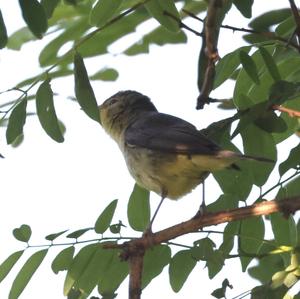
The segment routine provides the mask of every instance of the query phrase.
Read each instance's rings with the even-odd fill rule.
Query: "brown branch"
[[[247,218],[273,214],[273,213],[280,212],[286,217],[300,209],[300,196],[297,196],[286,199],[266,201],[260,203],[254,204],[250,206],[212,213],[208,213],[201,216],[194,217],[189,220],[152,234],[145,234],[141,237],[121,244],[110,244],[103,246],[106,248],[118,248],[123,250],[121,257],[124,260],[128,260],[130,268],[129,299],[140,299],[141,293],[141,286],[144,254],[147,249],[159,244],[170,241],[170,240],[189,233],[196,232],[205,227],[233,221],[242,220]]]
[[[139,248],[134,250],[134,255],[130,255],[128,256],[129,266],[129,299],[140,299],[142,291],[141,287],[142,279],[143,265],[143,261],[145,250],[144,248]]]
[[[205,52],[207,59],[207,64],[204,76],[204,79],[202,83],[200,94],[197,100],[197,104],[196,109],[202,109],[205,103],[209,103],[209,95],[213,87],[213,83],[215,75],[215,63],[219,58],[218,50],[217,49],[218,37],[217,30],[218,32],[217,23],[217,18],[219,10],[222,6],[222,0],[211,0],[208,5],[207,14],[205,22],[204,34],[205,38]]]
[[[294,0],[289,0],[290,5],[294,18],[297,28],[296,26],[295,34],[297,35],[298,43],[300,40],[300,18],[298,10],[296,5],[295,4]]]
[[[275,40],[280,41],[295,48],[296,50],[300,51],[300,46],[292,42],[291,41],[290,39],[286,39],[282,37],[277,35],[273,32],[267,31],[259,31],[247,28],[242,28],[229,25],[221,25],[220,28],[227,29],[234,31],[236,31],[254,34],[260,35],[270,39],[274,39]],[[182,11],[191,17],[203,23],[204,23],[204,19],[200,18],[191,12],[185,9],[182,9]]]
[[[300,118],[300,111],[295,110],[291,109],[281,106],[277,105],[273,105],[273,109],[276,110],[283,112],[288,113],[289,116],[292,117],[296,117]]]

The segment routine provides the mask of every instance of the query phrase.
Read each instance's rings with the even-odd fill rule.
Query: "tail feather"
[[[220,157],[225,158],[234,158],[247,159],[254,160],[262,162],[275,163],[275,161],[271,159],[263,157],[259,157],[255,156],[247,155],[240,154],[232,151],[227,150],[223,150],[218,153],[219,158]]]

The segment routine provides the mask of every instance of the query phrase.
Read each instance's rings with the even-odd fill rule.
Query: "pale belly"
[[[195,155],[190,156],[179,154],[165,153],[161,153],[143,148],[134,148],[128,147],[124,149],[124,154],[129,171],[139,185],[160,195],[163,193],[170,199],[178,199],[193,190],[198,185],[208,176],[210,172],[224,168],[230,165],[232,162],[218,160],[214,157],[209,156]]]

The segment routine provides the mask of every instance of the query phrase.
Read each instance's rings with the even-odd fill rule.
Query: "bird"
[[[124,156],[128,170],[138,185],[161,196],[162,201],[166,198],[177,200],[187,194],[204,181],[209,174],[227,168],[239,169],[235,162],[245,159],[255,160],[265,162],[275,162],[267,158],[250,156],[224,149],[208,138],[192,124],[178,117],[159,112],[148,97],[136,91],[126,90],[118,92],[106,100],[99,106],[100,116],[100,122],[106,133],[115,140]]]

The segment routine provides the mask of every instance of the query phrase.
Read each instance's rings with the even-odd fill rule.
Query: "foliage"
[[[27,115],[26,109],[28,100],[35,99],[37,116],[45,132],[56,142],[64,142],[62,125],[55,112],[55,95],[49,82],[74,74],[76,99],[82,109],[91,119],[100,122],[96,100],[89,80],[117,80],[118,71],[113,69],[100,70],[89,76],[84,64],[84,58],[101,56],[108,53],[108,46],[133,32],[139,25],[154,17],[158,22],[156,28],[144,35],[142,40],[129,46],[123,53],[132,56],[148,52],[152,44],[162,45],[187,42],[187,33],[196,33],[183,23],[188,16],[194,18],[207,9],[207,1],[137,0],[110,1],[106,0],[40,0],[20,0],[19,3],[26,26],[8,37],[5,22],[5,17],[0,13],[0,48],[20,50],[25,43],[47,36],[50,40],[39,53],[39,60],[42,72],[31,78],[26,78],[15,87],[22,92],[21,97],[0,105],[7,110],[2,115],[1,122],[7,123],[6,138],[8,144],[13,144],[22,137]],[[231,140],[239,134],[242,140],[245,154],[277,159],[277,146],[299,131],[300,91],[300,65],[299,25],[291,13],[291,8],[269,11],[251,20],[253,1],[227,0],[223,9],[217,18],[214,38],[217,39],[225,14],[235,6],[243,17],[251,19],[244,38],[247,44],[227,54],[217,62],[213,77],[208,77],[206,71],[210,62],[202,46],[198,73],[199,91],[207,80],[214,79],[209,85],[212,91],[229,80],[234,80],[235,86],[230,100],[222,103],[220,107],[233,108],[237,111],[232,117],[210,125],[204,132],[226,149],[238,150]],[[251,291],[251,298],[283,298],[295,284],[300,284],[299,247],[300,225],[292,215],[285,217],[277,213],[267,217],[255,217],[228,223],[222,232],[223,240],[221,244],[215,243],[212,230],[205,238],[198,237],[206,231],[200,231],[192,236],[192,244],[183,244],[168,242],[153,247],[145,252],[142,285],[143,289],[168,265],[171,288],[178,293],[197,263],[204,263],[208,270],[208,275],[211,280],[222,270],[227,259],[234,258],[240,259],[242,270],[259,281],[260,285]],[[52,269],[55,274],[66,270],[64,293],[69,298],[88,298],[95,289],[104,298],[114,298],[120,285],[129,273],[128,262],[119,259],[122,250],[117,246],[121,241],[133,239],[123,236],[125,228],[122,221],[115,222],[114,215],[117,208],[117,200],[113,200],[100,214],[93,227],[84,228],[68,233],[65,237],[73,241],[61,244],[56,240],[66,234],[66,230],[47,235],[45,249],[35,251],[22,266],[12,285],[9,298],[18,298],[52,247],[64,246],[52,262]],[[300,195],[300,153],[299,145],[289,150],[290,156],[278,166],[280,180],[267,190],[263,187],[274,169],[274,165],[255,161],[241,161],[242,172],[232,169],[224,170],[214,174],[223,192],[217,201],[207,207],[209,212],[238,208],[241,202],[251,204],[263,201],[272,190],[278,189],[277,200]],[[129,200],[127,217],[130,229],[139,233],[147,228],[150,219],[149,192],[136,185]],[[24,251],[13,252],[0,266],[0,282],[4,279],[20,260]],[[27,244],[27,248],[37,248],[30,243],[31,229],[28,225],[22,225],[12,232],[16,239]],[[216,298],[224,298],[231,282],[226,279],[211,294]],[[255,185],[263,190],[258,198],[249,195]],[[265,234],[267,224],[272,226],[273,237],[267,240]],[[73,45],[64,55],[59,55],[60,51],[70,41]],[[94,232],[96,239],[82,239],[87,232]],[[255,258],[258,262],[256,266],[248,266]],[[226,26],[235,30],[241,29]]]

